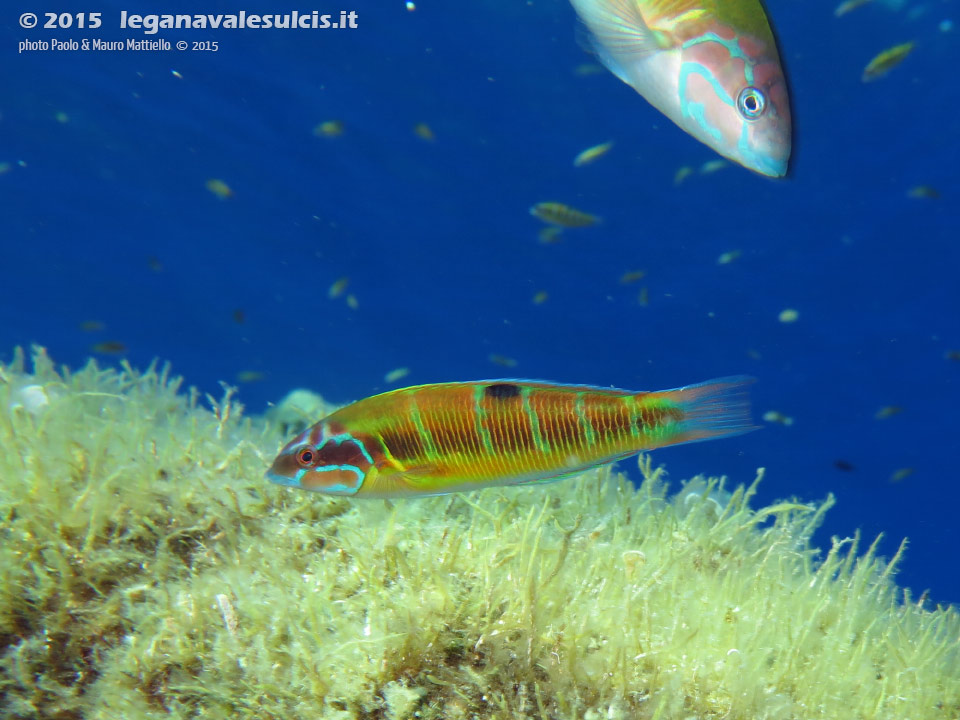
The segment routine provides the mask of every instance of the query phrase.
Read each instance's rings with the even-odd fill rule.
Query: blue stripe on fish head
[[[333,429],[325,422],[320,422],[298,435],[283,448],[266,474],[268,479],[275,483],[338,495],[354,495],[360,490],[369,470],[374,464],[373,459],[364,442],[339,428]]]
[[[682,127],[695,137],[726,157],[762,174],[776,176],[785,175],[790,149],[790,126],[784,79],[775,52],[758,41],[743,37],[726,28],[718,28],[719,32],[710,31],[688,40],[681,45],[681,60],[677,87]],[[741,102],[746,91],[751,100],[746,107]]]
[[[325,427],[322,436],[322,442],[315,448],[309,447],[310,458],[299,457],[302,468],[298,478],[299,487],[335,495],[352,495],[359,492],[369,472],[374,465],[374,460],[365,443],[364,439],[338,428]]]

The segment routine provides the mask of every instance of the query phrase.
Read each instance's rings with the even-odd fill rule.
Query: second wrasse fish
[[[364,399],[336,411],[296,436],[281,451],[266,474],[272,482],[334,495],[378,498],[444,494],[494,486],[546,483],[658,447],[736,435],[753,429],[745,387],[751,378],[732,377],[661,392],[637,392],[599,387],[563,385],[521,380],[492,380],[424,385],[400,389]]]
[[[591,226],[599,222],[600,218],[596,216],[558,202],[540,202],[530,208],[530,214],[545,222],[562,227],[584,227]]]
[[[786,82],[771,28],[759,0],[570,0],[590,32],[593,48],[606,67],[686,132],[725,157],[761,174],[776,177],[785,175],[791,150],[791,119]]]

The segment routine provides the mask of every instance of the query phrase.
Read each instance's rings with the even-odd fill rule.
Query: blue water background
[[[877,2],[838,19],[831,0],[768,2],[790,77],[797,134],[791,178],[774,182],[733,166],[674,185],[676,169],[716,158],[608,73],[580,77],[574,69],[592,59],[575,43],[575,16],[567,2],[419,1],[413,13],[399,0],[306,6],[269,2],[245,4],[207,3],[96,3],[106,22],[99,31],[20,30],[14,9],[0,17],[5,72],[0,124],[2,228],[0,354],[7,361],[15,344],[42,343],[57,361],[78,367],[101,341],[123,342],[129,362],[142,367],[157,355],[206,392],[251,370],[264,378],[241,386],[241,398],[254,413],[301,385],[342,403],[389,388],[383,374],[402,365],[412,370],[401,384],[511,376],[646,389],[668,388],[729,374],[751,374],[757,417],[772,409],[795,419],[738,438],[661,450],[654,455],[677,480],[704,471],[748,483],[760,465],[768,469],[758,500],[839,498],[816,542],[862,530],[867,543],[883,531],[882,553],[890,556],[904,535],[912,541],[898,580],[937,601],[960,602],[957,459],[960,364],[944,355],[960,348],[957,138],[960,134],[957,33],[939,27],[956,5],[915,1],[896,11]],[[118,27],[119,12],[232,11],[357,10],[358,30],[162,31],[156,38],[219,41],[219,52],[16,53],[19,39],[150,37]],[[559,244],[543,245],[528,207],[539,201],[562,201],[604,217],[598,227],[567,231]],[[914,54],[880,81],[862,84],[860,70],[880,49],[915,39]],[[579,150],[608,139],[617,143],[608,156],[578,169],[570,161]],[[358,307],[327,298],[329,285],[346,275]],[[315,124],[342,121],[341,137],[316,137]],[[229,184],[233,196],[222,200],[204,187],[212,177]],[[915,185],[936,187],[940,198],[908,198]],[[620,275],[641,268],[648,275],[636,285],[621,285]],[[516,359],[515,369],[491,363],[491,353]],[[873,417],[885,405],[904,411],[883,421]],[[436,139],[427,142],[412,131],[427,122]],[[791,325],[777,320],[785,307],[800,311]],[[720,254],[740,250],[734,263],[718,264]],[[98,333],[80,329],[85,320],[104,323]],[[890,478],[901,467],[914,472],[898,483]],[[649,305],[636,301],[642,286],[648,287]]]

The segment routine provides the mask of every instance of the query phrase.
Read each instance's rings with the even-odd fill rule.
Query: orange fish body
[[[728,378],[663,392],[642,392],[515,380],[494,380],[414,386],[367,398],[338,410],[298,435],[281,450],[266,476],[274,482],[335,495],[386,497],[441,494],[493,486],[548,482],[657,447],[733,435],[753,429],[744,388],[749,378]]]

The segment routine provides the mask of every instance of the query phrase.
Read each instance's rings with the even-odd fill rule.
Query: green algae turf
[[[726,493],[715,481],[695,480],[670,497],[662,470],[642,459],[645,481],[639,491],[609,469],[537,489],[500,488],[462,495],[390,502],[330,498],[270,485],[262,473],[284,438],[276,423],[244,416],[230,389],[219,399],[184,390],[165,367],[104,369],[92,362],[77,373],[57,367],[36,347],[31,368],[19,351],[0,374],[0,715],[8,717],[93,718],[604,718],[898,718],[955,720],[960,714],[960,620],[955,610],[912,599],[893,584],[894,564],[858,547],[858,538],[836,539],[822,555],[808,543],[832,499],[813,505],[791,500],[755,510],[748,506],[755,484]]]

